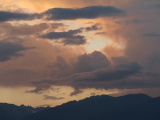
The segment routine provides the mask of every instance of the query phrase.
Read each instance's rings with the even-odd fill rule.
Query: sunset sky
[[[116,96],[134,93],[144,93],[154,97],[160,96],[160,0],[34,0],[0,0],[0,102],[11,103],[18,105],[31,105],[35,107],[40,106],[54,106],[73,100],[79,100],[90,96],[103,94]]]

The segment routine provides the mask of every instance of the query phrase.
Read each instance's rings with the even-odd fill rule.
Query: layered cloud
[[[89,7],[70,9],[72,8],[54,8],[49,10],[44,13],[44,14],[50,16],[46,18],[49,20],[68,20],[81,19],[85,18],[83,19],[92,19],[100,17],[116,17],[123,16],[125,15],[125,11],[112,6],[89,6]]]
[[[0,17],[1,15],[0,20],[0,22],[10,21],[15,20],[32,20],[38,17],[37,16],[36,14],[32,14],[22,13],[14,12],[0,11]]]
[[[15,20],[27,20],[42,19],[44,18],[48,20],[66,20],[83,19],[92,19],[102,17],[121,17],[126,15],[125,11],[121,9],[117,8],[113,6],[87,6],[89,7],[79,8],[74,8],[76,9],[70,8],[53,8],[46,11],[42,13],[36,13],[32,14],[26,13],[15,12],[5,11],[0,11],[0,17],[1,15],[0,22],[3,22]]]
[[[46,100],[50,99],[51,100],[60,100],[65,98],[62,97],[58,97],[60,98],[53,96],[44,95],[44,99]]]
[[[76,64],[75,65],[75,71],[80,72],[78,73],[84,72],[88,72],[98,69],[105,68],[109,66],[110,62],[104,54],[98,51],[94,51],[94,52],[90,54],[86,54],[79,56],[78,55],[78,60]]]
[[[54,72],[52,72],[50,79],[43,80],[38,82],[33,82],[33,84],[38,87],[34,90],[30,91],[31,92],[41,93],[42,91],[47,89],[51,87],[53,85],[57,86],[58,85],[63,86],[67,85],[68,86],[72,86],[76,90],[70,95],[74,95],[82,92],[81,91],[80,89],[90,88],[107,89],[111,89],[115,88],[113,85],[109,86],[109,84],[114,83],[119,83],[119,81],[130,81],[130,77],[136,76],[136,74],[140,74],[141,68],[136,62],[134,62],[120,63],[116,65],[112,65],[105,55],[100,52],[96,51],[90,54],[79,55],[77,61],[71,64],[72,66],[66,62],[64,58],[60,58],[59,61],[59,67],[57,63],[56,62],[54,66],[58,67],[58,70],[54,69]]]
[[[159,33],[160,29],[158,25],[160,20],[159,13],[159,7],[158,0],[151,2],[148,0],[121,1],[122,3],[118,1],[98,0],[91,0],[76,1],[69,0],[69,2],[63,1],[64,6],[46,7],[45,10],[35,14],[29,13],[25,13],[1,11],[0,14],[0,31],[1,31],[0,35],[1,39],[0,44],[0,59],[1,67],[0,65],[1,85],[15,86],[15,84],[21,86],[34,86],[36,88],[27,92],[41,93],[53,86],[71,86],[76,90],[70,95],[75,95],[82,92],[82,89],[92,88],[101,89],[136,89],[159,88],[160,68],[159,69],[160,51],[159,46],[160,44],[159,39],[160,35]],[[46,94],[45,99],[50,99],[57,100],[62,97],[47,96]],[[90,53],[86,50],[86,46],[90,44],[93,49]],[[76,7],[71,9],[72,1]],[[96,46],[100,46],[102,44],[102,48],[97,50]],[[15,41],[15,38],[21,39],[24,40]],[[31,20],[29,21],[25,21],[17,22],[20,20]],[[108,4],[113,6],[100,6]],[[7,39],[10,38],[14,38],[12,41]],[[42,7],[41,3],[36,1]],[[34,19],[39,19],[38,22]],[[77,2],[82,4],[75,4]],[[44,1],[38,0],[44,3]]]
[[[66,32],[52,32],[45,34],[47,35],[43,35],[40,37],[45,38],[46,38],[57,41],[58,42],[63,43],[65,45],[78,45],[85,44],[86,42],[86,41],[85,37],[81,35],[77,35],[77,34],[82,32],[81,29],[76,29],[78,30],[70,30]]]
[[[20,41],[12,41],[12,38],[8,39],[5,39],[0,41],[0,62],[7,61],[7,60],[11,60],[12,58],[16,58],[21,56],[24,54],[20,53],[28,49],[32,49],[30,48],[25,47],[18,42]]]

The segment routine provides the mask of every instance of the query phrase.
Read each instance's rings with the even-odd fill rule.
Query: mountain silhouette
[[[4,103],[0,103],[0,120],[20,120],[25,117],[32,114],[44,109],[46,109],[42,107],[36,108],[34,108],[30,106],[26,106],[22,105],[21,106],[17,106],[13,104]]]
[[[11,104],[4,103],[0,103],[0,120],[160,120],[160,97],[154,98],[151,97],[144,94],[129,94],[131,95],[127,95],[118,97],[113,97],[105,95],[98,96],[94,96],[78,101],[71,101],[55,107],[51,108],[34,108],[30,106],[23,106],[25,105],[18,106]]]
[[[142,94],[130,94],[132,95],[128,95],[119,97],[113,97],[105,95],[99,96],[94,96],[78,101],[72,101],[53,108],[46,109],[38,112],[34,114],[28,116],[23,119],[24,120],[160,120],[160,97],[158,98],[152,98],[146,95]]]

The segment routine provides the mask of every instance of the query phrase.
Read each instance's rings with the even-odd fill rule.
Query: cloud
[[[74,36],[70,38],[66,39],[65,38],[62,42],[65,44],[63,45],[82,45],[86,43],[86,40],[84,36],[78,35],[76,36]]]
[[[1,15],[0,22],[3,22],[15,20],[28,20],[41,19],[46,18],[48,20],[70,20],[83,18],[86,19],[92,19],[100,17],[118,17],[123,16],[125,15],[125,11],[121,9],[111,6],[87,6],[89,7],[79,8],[71,9],[73,8],[54,8],[50,9],[43,13],[36,13],[32,14],[16,12],[4,11],[0,11],[0,17]]]
[[[69,95],[72,96],[82,93],[83,91],[79,89],[76,89]]]
[[[160,8],[160,4],[156,4],[152,7],[159,8]]]
[[[107,33],[103,32],[99,32],[95,33],[95,35],[105,35]]]
[[[101,24],[97,24],[99,23],[95,24],[89,27],[83,28],[87,31],[91,31],[102,30],[102,28]]]
[[[11,37],[10,39],[1,40],[0,43],[0,62],[2,62],[10,60],[13,58],[15,58],[19,57],[23,55],[24,54],[20,53],[21,52],[28,49],[32,49],[30,48],[25,47],[18,42],[14,41],[13,42]]]
[[[96,70],[92,72],[80,73],[76,74],[71,77],[72,80],[76,82],[80,82],[84,81],[91,82],[100,82],[104,81],[105,82],[114,80],[118,80],[126,78],[130,76],[131,75],[135,74],[139,72],[141,68],[137,63],[130,63],[128,64],[120,64],[119,66],[111,67],[103,69]]]
[[[125,15],[125,11],[121,9],[111,6],[87,6],[89,7],[79,8],[74,8],[76,9],[70,8],[54,8],[50,9],[43,13],[45,15],[47,15],[47,19],[50,20],[67,20],[82,19],[82,18],[87,19],[92,19],[100,17],[118,17],[123,16]]]
[[[131,86],[128,81],[130,81],[132,77],[137,76],[137,74],[141,74],[141,68],[138,63],[134,62],[129,62],[125,63],[123,62],[127,60],[124,58],[113,58],[117,60],[115,65],[112,65],[105,55],[99,51],[95,51],[94,53],[81,55],[77,57],[77,61],[73,62],[75,63],[70,63],[74,66],[70,67],[68,66],[70,66],[66,61],[64,62],[64,58],[59,58],[61,62],[59,63],[60,65],[58,71],[62,71],[59,73],[56,71],[53,72],[53,74],[50,79],[38,81],[33,83],[37,88],[38,91],[34,91],[34,92],[39,93],[45,89],[49,89],[52,85],[55,86],[70,86],[72,87],[76,90],[70,94],[72,96],[80,93],[83,91],[80,89],[92,88],[103,89],[107,89],[118,88],[119,81],[123,81],[125,80],[124,84],[126,84],[126,86]],[[66,71],[70,72],[66,74]],[[60,74],[57,77],[56,74]],[[54,67],[56,70],[58,69]],[[63,64],[63,62],[64,63],[64,67]],[[133,83],[132,81],[131,84]]]
[[[78,29],[72,30],[61,32],[50,32],[46,34],[39,36],[42,38],[46,38],[52,40],[53,40],[59,43],[63,43],[65,45],[82,45],[86,43],[86,40],[84,36],[80,35],[81,33],[86,32],[98,30],[101,30],[102,28],[102,26],[98,23],[96,24],[95,24],[89,27],[82,27]]]
[[[44,95],[44,99],[46,100],[50,100],[48,99],[53,100],[60,100],[65,98],[62,97],[58,97],[60,98],[53,96]]]
[[[160,33],[156,33],[152,32],[153,33],[148,33],[144,34],[144,36],[149,37],[160,37]]]
[[[102,52],[96,51],[90,54],[83,54],[76,57],[77,58],[65,59],[68,57],[59,56],[58,55],[56,59],[52,64],[48,64],[47,66],[50,70],[51,71],[49,75],[53,78],[57,79],[62,78],[68,77],[75,73],[88,72],[93,71],[97,69],[100,69],[108,67],[110,65],[110,61],[107,58]]]
[[[142,86],[142,81],[140,77],[141,76],[135,77],[132,76],[137,76],[137,74],[140,74],[140,70],[141,70],[140,66],[136,63],[129,63],[127,64],[122,64],[119,66],[112,66],[102,69],[98,69],[93,71],[87,72],[74,73],[70,76],[60,78],[56,78],[45,80],[40,81],[38,82],[34,82],[34,85],[38,85],[41,89],[44,88],[43,85],[48,85],[48,88],[55,85],[56,86],[65,86],[65,85],[73,87],[75,90],[70,95],[72,96],[78,94],[82,92],[81,89],[91,88],[104,89],[111,89],[115,88],[119,89],[130,88],[137,88],[137,83],[140,83],[138,84],[141,88]],[[148,81],[150,82],[143,85],[143,86],[147,87],[149,86],[151,81]],[[40,91],[36,91],[36,93],[39,93]]]
[[[15,20],[31,20],[37,18],[38,18],[38,14],[30,14],[24,13],[12,12],[4,11],[0,11],[0,17],[1,15],[0,20],[0,22],[3,22]]]
[[[126,24],[124,25],[131,24],[136,24],[145,23],[147,21],[143,20],[135,19],[130,19],[132,20],[121,21],[117,21],[114,23],[121,24]]]
[[[8,38],[9,37],[14,37],[23,36],[28,35],[26,36],[30,35],[33,35],[38,34],[43,31],[49,28],[49,24],[45,23],[35,24],[36,25],[21,24],[15,26],[9,23],[4,23],[0,24],[0,29],[2,34],[4,34],[3,36],[4,38],[4,36]]]
[[[129,61],[126,57],[122,56],[120,56],[116,57],[118,56],[114,57],[111,58],[114,63],[115,64],[119,65],[120,64],[125,64],[129,63]]]
[[[116,6],[117,7],[101,6],[90,6],[93,5],[99,5],[99,0],[94,4],[93,0],[88,4],[79,5],[76,1],[69,0],[70,2],[64,0],[69,6],[64,6],[59,2],[59,6],[63,6],[63,8],[54,8],[42,13],[44,16],[40,19],[57,20],[65,20],[86,19],[90,19],[80,22],[92,22],[93,25],[85,24],[87,26],[80,29],[64,31],[55,30],[54,28],[57,28],[57,25],[51,25],[50,22],[43,24],[26,25],[10,27],[5,23],[0,29],[6,31],[5,37],[10,36],[14,37],[19,35],[23,37],[30,36],[34,41],[26,43],[29,39],[27,37],[25,46],[30,46],[34,44],[38,49],[25,52],[25,56],[18,59],[5,62],[1,62],[1,85],[6,84],[12,86],[16,84],[23,86],[32,84],[31,86],[38,87],[30,92],[46,91],[52,85],[66,85],[75,88],[75,91],[71,95],[79,94],[82,88],[95,88],[99,89],[104,88],[106,89],[113,88],[123,89],[155,87],[159,87],[159,80],[158,76],[160,75],[159,62],[160,58],[159,41],[159,33],[156,31],[160,31],[158,25],[160,20],[158,15],[159,13],[158,9],[144,9],[144,6],[149,6],[154,4],[150,0],[144,1],[146,0],[138,1],[138,0],[127,2],[114,1],[113,4],[107,4]],[[90,53],[80,52],[79,50],[81,46],[76,46],[76,49],[70,49],[68,45],[80,45],[86,43],[86,39],[83,35],[84,31],[88,38],[87,32],[93,33],[92,31],[96,32],[97,29],[97,34],[102,34],[104,38],[107,36],[113,44],[110,47],[110,42],[106,42],[108,43],[104,51],[108,57],[106,57],[103,53],[99,52]],[[33,19],[36,18],[29,15],[29,17],[23,18],[13,17],[9,17],[5,20],[0,17],[1,21]],[[95,20],[90,20],[91,19],[101,17],[114,17],[110,19],[101,18],[103,32],[98,30],[101,30],[101,25],[93,24],[99,22],[99,19]],[[117,8],[125,8],[125,9],[129,16],[117,19],[113,18],[123,16],[125,11]],[[52,40],[52,45],[46,40],[39,38],[35,38],[38,33],[42,37]],[[67,46],[62,46],[61,44],[57,47],[54,42],[62,43]],[[25,50],[20,50],[14,53],[17,54],[21,54]],[[100,5],[106,5],[108,1],[104,0]],[[66,24],[71,23],[68,21],[61,21]],[[75,51],[75,55],[67,51]],[[11,59],[18,56],[13,56],[8,57]],[[78,8],[68,8],[70,7],[80,7]],[[113,10],[119,10],[119,13]],[[0,35],[3,37],[4,32]],[[47,28],[49,23],[49,31]],[[41,43],[40,47],[37,46]],[[74,2],[74,5],[70,4]],[[50,6],[51,9],[54,6]],[[10,13],[16,13],[15,11]],[[41,31],[45,30],[45,32]]]
[[[18,23],[15,25],[14,25],[10,23],[1,23],[0,26],[1,35],[1,39],[9,38],[18,37],[30,37],[28,36],[36,37],[40,35],[40,34],[44,34],[45,31],[56,30],[60,28],[66,27],[65,26],[65,25],[61,23],[43,23],[30,25],[25,23],[23,24],[18,24]]]
[[[47,38],[51,40],[55,40],[56,42],[63,43],[65,45],[81,45],[86,43],[86,41],[85,37],[81,35],[76,35],[82,32],[82,31],[81,29],[77,29],[75,30],[71,30],[64,32],[51,32],[45,35],[40,36],[43,38]]]
[[[72,36],[82,32],[80,29],[76,29],[78,30],[70,30],[66,32],[51,32],[47,34],[42,36],[43,38],[54,39],[67,38],[73,37]]]
[[[109,66],[110,64],[110,62],[107,58],[103,53],[98,51],[94,51],[94,52],[90,54],[86,54],[79,56],[78,55],[78,60],[75,66],[75,71],[80,72],[86,72],[93,71],[93,70],[105,68]]]

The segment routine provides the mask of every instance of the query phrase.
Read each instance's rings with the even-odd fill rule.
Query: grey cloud
[[[1,40],[0,43],[0,62],[3,62],[11,59],[15,57],[18,57],[24,55],[22,53],[18,53],[20,52],[28,49],[32,49],[31,48],[27,48],[22,45],[19,43],[15,41],[11,41],[6,39],[5,40]]]
[[[98,82],[107,81],[118,80],[126,78],[137,73],[139,73],[139,72],[141,68],[137,63],[130,63],[128,64],[122,64],[116,67],[112,67],[104,69],[96,70],[92,72],[88,72],[84,73],[76,74],[71,77],[72,80],[76,82],[80,82],[84,81],[91,82]]]
[[[73,69],[72,68],[70,64],[69,66],[69,64],[65,59],[65,58],[61,56],[57,56],[56,61],[53,63],[47,65],[47,66],[50,70],[51,71],[49,75],[50,76],[53,78],[65,77],[71,75],[73,73]]]
[[[129,80],[126,79],[115,82],[111,82],[108,86],[108,88],[110,84],[110,87],[114,88],[123,89],[131,89],[146,88],[155,88],[160,87],[160,83],[159,78],[160,78],[158,74],[158,76],[154,76],[151,74],[145,74],[145,71],[144,73],[138,74],[137,75],[130,78],[129,79]]]
[[[86,40],[84,36],[80,35],[77,35],[83,32],[84,31],[89,31],[100,30],[102,29],[101,25],[97,23],[98,24],[93,25],[89,27],[80,28],[75,30],[71,30],[62,32],[51,32],[44,35],[39,36],[43,38],[49,38],[47,39],[53,40],[59,43],[63,43],[65,45],[82,45],[86,43]]]
[[[159,63],[160,59],[160,52],[156,51],[152,53],[147,56],[145,61],[142,63],[141,64],[143,65],[144,69],[146,69],[151,70],[152,68],[152,72],[153,70],[158,72],[160,69],[159,65],[160,67],[160,61]]]
[[[52,40],[53,39],[57,42],[63,43],[65,45],[81,45],[86,43],[86,41],[85,37],[81,35],[76,35],[82,32],[82,31],[81,29],[77,29],[75,30],[71,30],[64,32],[51,32],[45,35],[40,36],[43,38],[47,38]]]
[[[49,75],[52,78],[50,79],[44,80],[37,82],[33,82],[32,84],[38,88],[35,89],[27,92],[38,93],[42,93],[42,91],[47,89],[48,88],[53,85],[67,85],[71,86],[70,79],[72,82],[74,74],[76,77],[77,75],[77,74],[90,72],[94,71],[98,69],[102,69],[107,68],[110,64],[109,60],[107,58],[102,52],[96,51],[90,54],[84,54],[79,56],[76,61],[72,61],[74,62],[69,64],[62,56],[57,56],[57,60],[53,64],[49,64],[48,66],[51,72]],[[72,93],[72,95],[73,95],[80,92],[80,90],[77,91]],[[51,80],[52,79],[54,80]]]
[[[17,37],[17,36],[32,35],[37,34],[49,28],[49,24],[45,23],[38,24],[32,25],[22,24],[15,26],[9,23],[2,23],[0,26],[0,30],[3,32],[0,32],[5,34],[2,36],[11,37],[15,37],[13,36]]]
[[[53,96],[44,95],[44,99],[46,100],[50,100],[48,99],[53,100],[60,100],[65,98],[62,97],[58,97],[60,98]]]
[[[92,71],[98,69],[100,69],[108,67],[110,63],[106,56],[102,53],[98,51],[94,51],[93,53],[89,54],[85,54],[78,57],[78,60],[75,66],[75,71],[80,72],[87,72]]]
[[[116,17],[123,16],[125,15],[125,11],[121,9],[111,6],[87,6],[89,7],[79,8],[74,8],[76,9],[68,8],[53,8],[45,12],[44,11],[44,15],[48,15],[47,19],[50,20],[71,20],[84,18],[87,19],[92,19],[100,17]]]
[[[65,27],[66,25],[62,23],[52,23],[50,24],[53,29],[57,29],[61,27]]]
[[[27,23],[23,24],[13,25],[10,23],[1,23],[0,25],[0,29],[2,37],[3,38],[17,37],[21,36],[20,37],[24,36],[22,37],[28,37],[32,35],[32,36],[34,35],[35,37],[41,34],[46,30],[54,29],[54,30],[58,29],[62,27],[65,27],[65,25],[61,23],[43,23],[31,25],[25,24]]]
[[[11,12],[7,11],[0,11],[0,22],[3,22],[15,20],[27,20],[42,19],[46,17],[47,15],[47,18],[45,19],[52,20],[63,20],[80,19],[80,18],[91,19],[101,17],[116,17],[123,16],[125,15],[125,11],[121,9],[111,6],[87,6],[89,7],[79,8],[74,8],[76,9],[68,8],[54,8],[50,9],[43,13],[28,14],[28,13]]]
[[[135,19],[127,21],[126,20],[126,24],[136,24],[142,23],[146,22],[141,20]]]
[[[73,96],[81,93],[84,92],[79,89],[75,89],[70,95],[71,96]]]
[[[120,25],[124,24],[125,25],[136,24],[145,23],[146,21],[147,20],[134,19],[130,19],[132,20],[120,21],[115,21],[115,23]]]
[[[154,7],[156,8],[160,8],[160,4],[155,4]]]
[[[43,93],[44,90],[47,90],[45,88],[41,86],[42,87],[37,87],[36,85],[36,88],[32,90],[26,90],[25,93],[35,93],[39,94]]]
[[[159,9],[160,7],[159,1],[156,2],[158,3],[151,4],[144,7],[144,9]]]
[[[102,28],[101,24],[95,24],[90,27],[83,28],[87,31],[90,31],[101,30]]]
[[[129,61],[126,57],[122,56],[118,56],[120,57],[112,57],[111,59],[114,63],[115,64],[119,65],[120,64],[125,64],[129,63]]]
[[[151,32],[153,33],[148,33],[144,34],[144,36],[149,37],[160,37],[160,33],[159,33]]]
[[[72,96],[78,94],[82,92],[81,89],[89,88],[93,88],[102,89],[100,88],[108,89],[116,87],[114,88],[120,88],[120,85],[119,87],[117,86],[121,83],[119,82],[122,81],[124,87],[126,84],[126,87],[133,86],[135,85],[129,85],[129,83],[134,83],[134,79],[133,82],[127,82],[129,81],[134,77],[138,75],[138,74],[141,75],[141,68],[138,63],[134,62],[129,62],[125,63],[124,61],[126,61],[125,58],[117,58],[116,61],[121,61],[116,64],[117,65],[112,65],[103,53],[96,51],[94,52],[90,54],[85,54],[78,57],[77,61],[70,72],[70,73],[65,76],[57,77],[54,77],[54,75],[51,79],[39,81],[40,82],[34,82],[34,85],[40,87],[44,88],[43,84],[44,85],[48,86],[48,88],[53,85],[63,86],[64,85],[70,86],[74,88],[76,90],[70,94]],[[61,74],[63,75],[63,69]],[[136,84],[138,82],[136,81],[135,81]],[[57,72],[55,70],[55,72],[53,74]]]
[[[82,45],[86,43],[86,40],[84,36],[78,35],[77,36],[73,36],[73,37],[62,40],[62,43],[64,43],[64,45]]]
[[[106,89],[119,88],[117,89],[132,88],[138,88],[138,86],[141,86],[148,87],[151,81],[145,82],[144,79],[141,78],[141,74],[140,72],[141,68],[140,67],[137,63],[129,63],[127,64],[123,64],[119,66],[109,67],[104,69],[100,69],[89,72],[74,73],[74,74],[69,77],[60,78],[47,80],[43,80],[39,82],[35,82],[34,84],[36,85],[36,84],[42,87],[42,88],[44,87],[40,85],[48,84],[49,86],[56,85],[61,85],[61,86],[65,85],[73,87],[75,90],[70,95],[72,96],[78,94],[82,92],[81,89],[89,88]],[[139,83],[138,85],[136,84]],[[148,78],[147,76],[146,78]],[[144,83],[146,84],[143,84]]]
[[[80,29],[76,29],[78,30],[70,30],[66,32],[51,32],[45,35],[42,35],[43,38],[54,39],[67,38],[73,37],[72,36],[82,32]]]
[[[4,11],[0,11],[0,16],[1,16],[0,18],[0,22],[2,22],[14,20],[31,20],[37,18],[39,17],[37,16],[41,17],[37,14],[32,14],[22,13],[12,12]]]
[[[97,69],[100,69],[108,67],[110,64],[109,60],[107,58],[102,52],[96,51],[90,54],[84,54],[79,56],[75,59],[74,60],[70,60],[70,63],[66,61],[66,59],[65,58],[61,56],[57,56],[57,58],[55,62],[51,64],[47,65],[47,67],[51,70],[49,71],[53,71],[50,74],[51,77],[54,78],[66,77],[70,76],[75,73],[88,72],[93,71]]]

